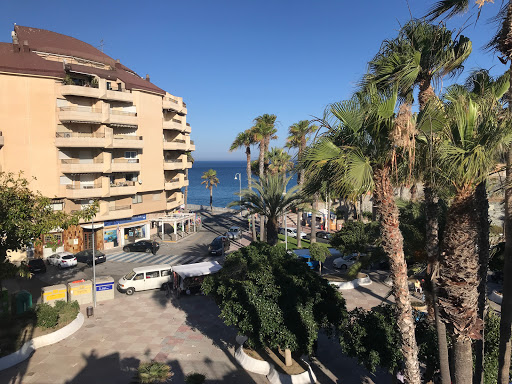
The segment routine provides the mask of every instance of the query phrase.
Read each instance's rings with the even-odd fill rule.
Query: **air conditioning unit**
[[[64,133],[64,138],[71,138],[72,134],[71,136],[71,133],[67,132],[69,133]]]

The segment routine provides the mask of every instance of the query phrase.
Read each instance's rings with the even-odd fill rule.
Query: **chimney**
[[[120,63],[120,59],[116,59],[116,63]]]
[[[150,81],[150,77],[149,74],[146,74],[146,81],[150,82],[148,81]]]
[[[15,31],[12,31],[11,33],[13,49],[13,52],[19,52],[20,50],[20,48],[17,35]]]

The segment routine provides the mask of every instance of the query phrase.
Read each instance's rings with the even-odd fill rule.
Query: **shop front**
[[[117,247],[121,247],[129,243],[144,239],[150,239],[150,227],[145,214],[137,215],[130,218],[110,221],[104,221],[104,245],[105,249],[109,249]]]

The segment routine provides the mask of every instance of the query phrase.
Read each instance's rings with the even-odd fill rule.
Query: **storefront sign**
[[[104,226],[106,227],[110,226],[126,224],[127,223],[139,221],[146,220],[146,214],[142,214],[140,215],[136,215],[131,217],[131,218],[115,220],[111,221],[104,221]]]
[[[113,288],[113,282],[107,282],[109,283],[96,284],[96,291],[101,291],[112,290]]]

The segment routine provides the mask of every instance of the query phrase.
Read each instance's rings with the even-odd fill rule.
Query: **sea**
[[[243,189],[247,188],[247,184],[246,161],[195,161],[189,172],[188,204],[209,205],[209,191],[202,182],[201,175],[210,169],[216,170],[219,184],[213,188],[213,206],[218,207],[225,207],[231,202],[240,198],[234,193],[239,192],[240,186],[239,180],[235,180],[235,174],[240,173],[242,178],[241,187]],[[295,177],[290,180],[289,187],[296,185]]]

